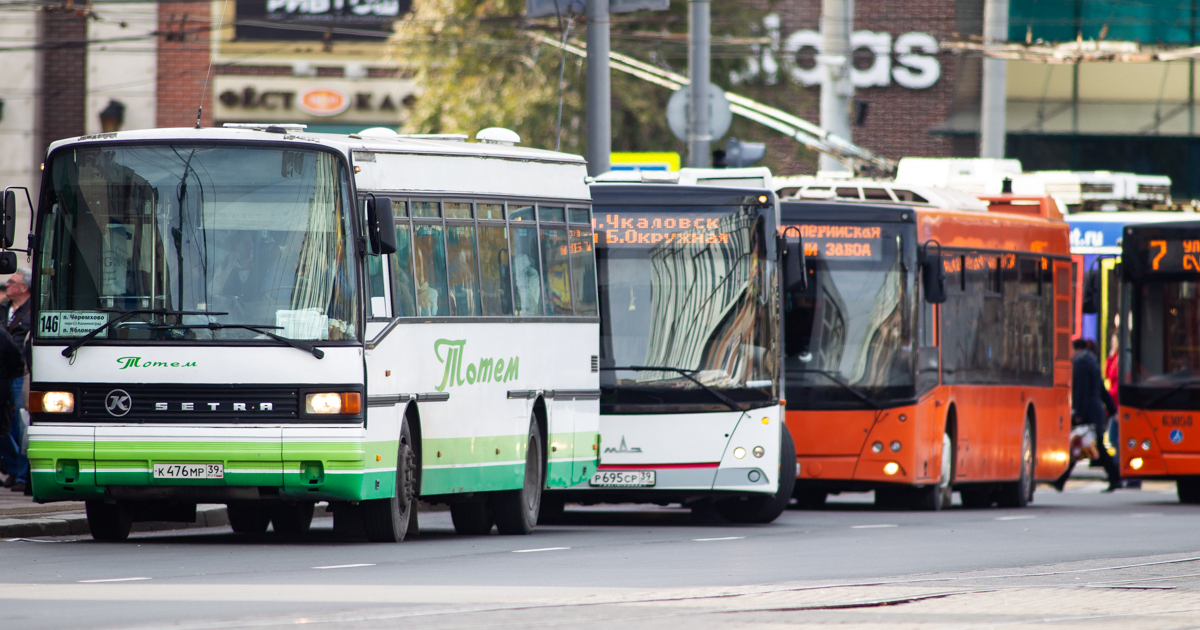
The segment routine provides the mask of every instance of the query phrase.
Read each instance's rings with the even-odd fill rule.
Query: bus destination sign
[[[881,259],[881,227],[864,225],[814,224],[800,224],[795,226],[799,229],[804,242],[805,256],[811,258],[868,260],[877,261]],[[794,231],[789,230],[788,235],[794,235]]]
[[[664,242],[684,244],[729,244],[731,240],[729,229],[738,226],[738,222],[729,220],[729,215],[716,215],[709,213],[674,213],[667,215],[658,213],[601,211],[593,214],[593,225],[598,245],[631,244],[652,246]]]
[[[1145,252],[1147,267],[1149,272],[1170,273],[1189,272],[1200,273],[1200,239],[1152,239],[1145,240],[1146,247]]]

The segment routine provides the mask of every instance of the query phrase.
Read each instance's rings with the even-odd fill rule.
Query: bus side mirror
[[[940,264],[940,260],[931,260],[927,259],[922,265],[922,270],[923,290],[926,301],[932,304],[940,304],[946,301],[945,273]]]
[[[4,251],[6,252],[0,252],[0,274],[11,274],[16,272],[18,263],[16,253],[14,252]]]
[[[784,254],[783,276],[784,290],[790,292],[802,292],[807,290],[807,274],[802,239],[798,238],[794,243],[787,240],[787,229],[779,238],[779,248]]]
[[[1102,279],[1100,270],[1093,269],[1086,272],[1084,279],[1084,294],[1081,309],[1083,314],[1099,314],[1102,291],[1101,281]]]
[[[16,197],[15,190],[11,189],[6,189],[4,195],[4,201],[3,212],[0,216],[0,244],[5,249],[11,248],[15,240],[16,218]],[[1,273],[12,273],[10,272],[0,272]]]
[[[375,255],[386,255],[395,253],[397,249],[393,211],[391,199],[387,197],[372,197],[367,199],[367,219],[371,250]]]

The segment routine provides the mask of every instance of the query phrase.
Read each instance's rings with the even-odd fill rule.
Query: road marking
[[[330,569],[353,568],[362,567],[377,566],[373,563],[358,563],[356,564],[334,565],[311,567],[313,569],[323,570],[326,569]]]
[[[872,524],[870,525],[859,525],[851,526],[852,529],[863,529],[886,528],[896,528],[900,526],[897,524]]]
[[[1017,515],[1015,516],[1007,516],[997,517],[993,520],[1002,521],[1027,520],[1036,518],[1036,516],[1028,515]]]
[[[94,579],[77,581],[80,583],[102,583],[119,582],[140,581],[153,579],[149,577],[128,577],[124,578]]]
[[[548,551],[565,550],[569,550],[571,547],[552,547],[548,548],[540,548],[532,549],[514,550],[511,552],[515,553],[524,553],[541,552]]]
[[[707,538],[693,539],[693,541],[701,542],[714,541],[736,540],[746,538],[743,536],[732,536],[730,537]]]
[[[1149,517],[1162,516],[1162,513],[1134,513],[1129,516],[1136,518],[1143,517]]]

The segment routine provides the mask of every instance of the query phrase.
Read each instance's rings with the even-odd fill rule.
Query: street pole
[[[853,16],[853,0],[822,0],[821,30],[822,34],[822,50],[818,60],[826,69],[822,75],[820,109],[820,122],[822,129],[846,140],[851,141],[850,106],[855,90],[850,76],[851,56],[850,38]],[[822,153],[819,159],[819,171],[843,171],[847,168],[832,157]]]
[[[705,168],[710,166],[711,121],[710,84],[711,71],[710,0],[689,0],[689,61],[690,95],[688,111],[688,162],[691,167]]]
[[[983,79],[981,104],[980,158],[1003,158],[1005,154],[1006,126],[1006,60],[986,57],[983,57]],[[1008,40],[1009,0],[985,0],[983,34],[985,45]]]
[[[611,148],[611,85],[609,63],[610,43],[609,0],[588,0],[586,5],[587,27],[587,72],[586,76],[587,120],[587,149],[588,175],[597,176],[610,170]]]

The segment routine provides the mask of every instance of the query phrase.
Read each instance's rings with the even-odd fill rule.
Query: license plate
[[[589,483],[594,487],[653,487],[656,483],[656,471],[602,471],[594,473]]]
[[[181,464],[155,463],[153,467],[153,477],[157,479],[223,479],[223,464]]]

